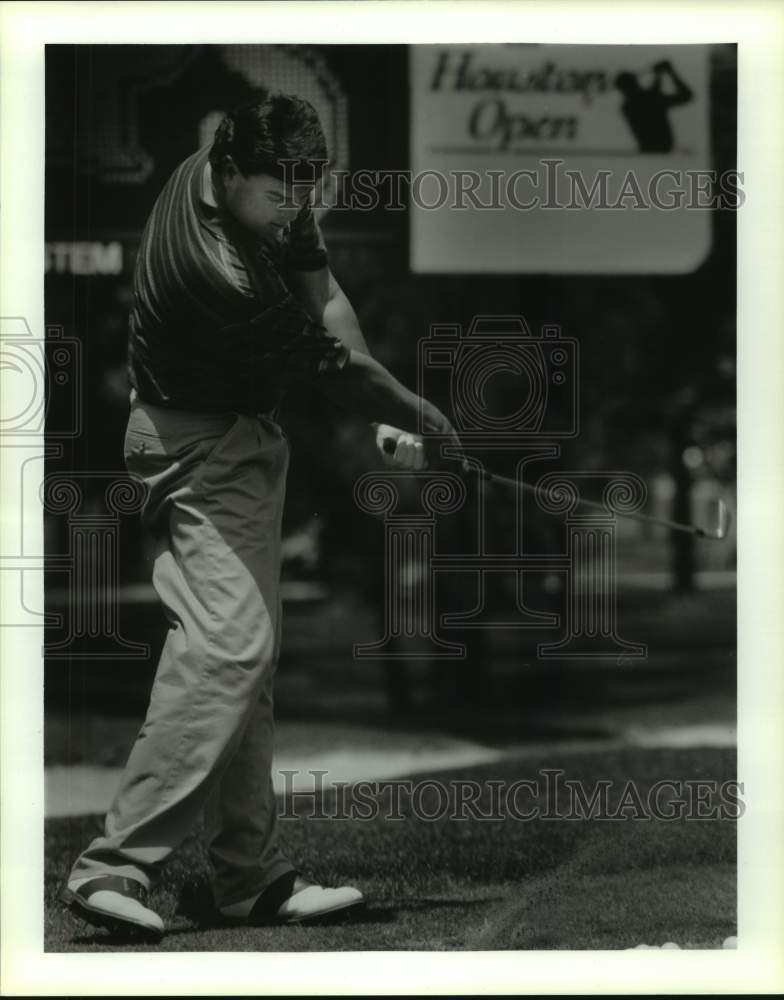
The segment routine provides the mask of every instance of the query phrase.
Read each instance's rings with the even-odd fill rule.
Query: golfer
[[[100,836],[87,846],[72,868],[62,899],[80,917],[118,933],[159,941],[165,930],[160,916],[147,906],[147,894],[168,859],[203,815],[216,905],[227,920],[253,924],[308,920],[362,903],[362,894],[354,887],[325,888],[295,869],[279,845],[271,771],[273,752],[273,681],[281,634],[279,583],[281,521],[289,447],[274,415],[287,386],[304,380],[374,424],[378,451],[399,469],[423,469],[431,433],[456,441],[451,425],[437,409],[408,390],[370,356],[352,308],[329,270],[326,251],[310,205],[319,171],[327,161],[326,143],[315,109],[297,96],[275,93],[225,116],[210,145],[190,156],[176,169],[156,201],[142,237],[135,269],[129,348],[131,407],[125,442],[126,467],[149,488],[142,518],[154,542],[153,583],[170,623],[146,714]],[[387,437],[397,442],[391,456],[383,448]],[[427,438],[415,435],[421,415]]]

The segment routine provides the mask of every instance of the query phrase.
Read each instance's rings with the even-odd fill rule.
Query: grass
[[[725,937],[736,933],[736,823],[730,819],[680,820],[517,820],[507,814],[503,820],[424,820],[412,815],[403,796],[404,820],[281,819],[281,835],[291,860],[326,884],[358,884],[369,900],[365,910],[343,923],[305,927],[231,928],[218,925],[209,903],[208,863],[200,840],[191,836],[166,866],[151,901],[168,925],[166,938],[152,950],[185,951],[493,950],[498,949],[615,949],[674,941],[684,947],[718,948]],[[734,778],[735,751],[706,749],[660,751],[632,749],[496,764],[439,775],[439,780],[470,779],[480,782],[536,779],[541,768],[562,768],[566,777],[593,786],[599,780],[612,780],[615,800],[631,778],[643,798],[652,784],[659,779],[724,781]],[[45,885],[46,951],[150,950],[150,946],[122,946],[72,917],[55,900],[75,856],[101,828],[100,816],[47,821]],[[479,810],[490,811],[489,789],[485,788]],[[327,816],[335,813],[334,798],[322,802]]]

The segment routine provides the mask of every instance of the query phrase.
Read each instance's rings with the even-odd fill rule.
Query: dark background
[[[378,212],[332,213],[322,222],[333,271],[353,303],[372,351],[406,383],[415,386],[417,345],[433,322],[468,324],[477,313],[521,313],[532,329],[553,322],[581,342],[581,435],[564,446],[560,465],[570,469],[625,469],[648,482],[652,511],[682,520],[701,515],[703,499],[722,494],[732,504],[735,476],[735,215],[714,211],[712,252],[695,272],[679,276],[413,275],[408,268],[408,212]],[[447,638],[469,642],[468,662],[359,663],[351,658],[352,643],[380,636],[383,592],[383,524],[355,507],[352,487],[362,471],[381,467],[368,427],[309,392],[291,397],[282,418],[293,447],[285,528],[288,557],[284,567],[287,624],[279,711],[302,711],[317,704],[348,713],[355,704],[397,714],[446,706],[459,713],[476,703],[478,670],[483,698],[507,697],[520,683],[527,703],[567,696],[580,701],[613,696],[644,697],[649,676],[673,678],[711,670],[715,678],[734,679],[734,541],[718,546],[632,523],[618,525],[621,632],[631,640],[649,643],[649,657],[634,677],[586,663],[537,664],[535,634],[509,630]],[[46,241],[121,241],[124,267],[119,275],[46,272],[46,321],[80,344],[84,431],[61,439],[74,405],[66,393],[51,393],[46,433],[63,446],[48,473],[120,472],[128,397],[125,369],[126,332],[134,254],[148,213],[169,173],[198,146],[198,123],[209,110],[229,108],[254,94],[245,79],[222,64],[220,46],[47,46]],[[77,712],[89,705],[109,706],[120,690],[126,705],[143,704],[164,627],[148,585],[150,569],[136,517],[120,518],[120,559],[107,599],[117,601],[117,630],[126,642],[150,643],[150,653],[121,660],[90,637],[79,636],[46,661],[49,707]],[[348,98],[349,169],[407,169],[409,112],[406,46],[313,46],[339,80]],[[730,45],[711,48],[711,138],[714,170],[736,167],[736,50]],[[47,610],[71,621],[72,599],[54,563],[69,547],[69,519],[52,510],[45,511],[49,564]],[[153,170],[143,183],[129,182],[116,167],[108,169],[106,152],[133,128],[122,116],[135,107],[138,145],[152,158]],[[550,552],[562,536],[553,518],[531,517],[532,549]],[[533,607],[562,610],[562,595],[532,574],[528,599]],[[448,611],[473,599],[466,581],[441,594]],[[487,598],[500,615],[515,597],[501,580]],[[104,487],[97,481],[85,484],[85,508],[100,514]],[[493,528],[500,540],[510,531],[510,510],[498,499]],[[460,520],[442,527],[446,542],[460,545]],[[49,630],[48,645],[62,639],[62,624]]]

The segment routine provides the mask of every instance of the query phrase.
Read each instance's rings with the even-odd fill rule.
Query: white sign
[[[411,46],[411,267],[419,273],[676,273],[694,270],[710,249],[710,207],[718,203],[737,207],[737,179],[723,178],[718,185],[711,170],[708,118],[708,47],[700,45],[642,46],[506,44]]]

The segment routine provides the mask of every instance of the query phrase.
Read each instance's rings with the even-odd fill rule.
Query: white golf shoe
[[[314,884],[295,872],[290,872],[275,881],[260,895],[235,904],[221,907],[220,911],[223,916],[231,920],[253,925],[297,923],[311,921],[363,905],[365,900],[361,892],[351,887],[329,888]]]

